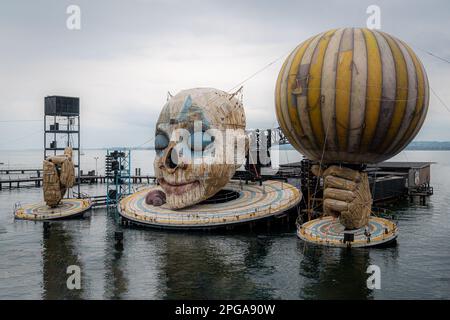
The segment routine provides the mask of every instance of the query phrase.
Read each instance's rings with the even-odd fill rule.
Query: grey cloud
[[[410,43],[424,63],[433,88],[450,105],[450,97],[446,84],[450,79],[450,65],[431,57],[418,49],[427,49],[450,60],[450,21],[449,17],[450,5],[449,1],[326,1],[322,0],[308,1],[138,1],[100,0],[24,1],[1,1],[0,8],[0,109],[1,119],[41,118],[43,97],[49,94],[79,95],[82,99],[84,134],[82,142],[89,146],[104,146],[119,142],[131,145],[138,140],[144,141],[152,135],[152,126],[169,90],[175,93],[182,89],[198,86],[211,86],[227,90],[276,58],[281,57],[306,38],[328,29],[344,26],[364,26],[367,18],[366,7],[375,3],[381,7],[382,29]],[[248,127],[267,127],[276,124],[273,100],[275,80],[283,58],[247,82],[244,89],[244,102],[247,107]],[[432,96],[429,117],[419,137],[429,140],[450,139],[450,131],[442,119],[449,119],[449,114]],[[81,6],[82,26],[81,31],[68,31],[65,26],[67,16],[65,10],[70,3]],[[0,148],[30,146],[40,147],[39,136],[1,145]],[[14,129],[27,134],[36,129],[26,123],[16,123]],[[15,135],[10,126],[0,123],[0,135]]]

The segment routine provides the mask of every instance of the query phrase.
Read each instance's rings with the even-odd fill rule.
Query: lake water
[[[432,183],[435,193],[426,205],[402,203],[390,208],[398,221],[400,232],[397,245],[389,248],[351,249],[330,248],[307,245],[297,238],[293,227],[282,231],[262,231],[258,233],[168,232],[146,229],[125,228],[116,224],[113,215],[107,214],[105,209],[95,209],[84,219],[52,222],[50,233],[44,233],[42,222],[13,221],[13,207],[16,202],[29,203],[42,201],[42,189],[34,188],[0,191],[0,299],[185,299],[349,299],[450,299],[450,151],[405,151],[392,160],[405,161],[434,161],[432,168]],[[40,168],[42,156],[41,151],[0,151],[0,168]],[[132,151],[132,166],[142,168],[142,174],[152,174],[153,151]],[[103,172],[105,150],[86,150],[81,162],[85,172],[95,169],[95,157],[99,157],[97,164],[99,172]],[[82,273],[82,290],[68,290],[66,284],[68,265],[79,265]],[[381,268],[381,290],[368,290],[366,284],[366,268],[373,263]],[[122,251],[114,248],[114,232],[119,230],[124,232],[124,246]],[[84,185],[81,190],[92,195],[105,193],[104,185],[90,186]],[[280,162],[297,161],[302,157],[294,151],[285,151]]]

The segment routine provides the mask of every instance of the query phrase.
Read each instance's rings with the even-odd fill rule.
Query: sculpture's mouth
[[[191,190],[200,185],[200,181],[196,180],[189,182],[175,183],[171,183],[167,182],[164,178],[159,178],[158,180],[161,186],[167,194],[171,194],[180,195]]]

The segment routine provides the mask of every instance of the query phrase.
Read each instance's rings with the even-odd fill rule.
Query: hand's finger
[[[357,185],[356,183],[350,180],[347,180],[342,178],[336,177],[330,175],[325,177],[325,189],[328,188],[334,188],[346,190],[353,191],[356,189]]]
[[[348,204],[347,202],[333,199],[325,199],[323,205],[327,210],[330,210],[340,212],[348,210]]]
[[[330,199],[334,199],[347,202],[350,202],[354,200],[356,196],[354,192],[347,190],[338,189],[334,188],[326,188],[324,192],[324,199],[328,198]]]
[[[333,210],[324,204],[323,207],[324,216],[331,216],[336,217],[336,218],[340,216],[340,212],[336,211]]]
[[[338,177],[356,182],[360,182],[361,181],[361,177],[359,172],[345,167],[331,166],[325,170],[324,175],[325,176],[331,175],[332,176]]]

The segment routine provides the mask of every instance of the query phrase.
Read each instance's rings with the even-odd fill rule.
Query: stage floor
[[[20,206],[15,210],[14,215],[16,219],[31,220],[37,221],[42,220],[52,220],[68,218],[72,218],[80,215],[91,208],[92,205],[90,201],[86,199],[62,199],[60,204],[56,208],[52,208],[48,207],[45,203],[27,204]]]
[[[345,233],[353,234],[353,240],[350,244],[351,247],[364,247],[381,245],[391,242],[397,238],[398,230],[396,224],[386,219],[374,216],[370,217],[368,228],[362,228],[354,230],[344,230],[344,226],[340,224],[338,219],[330,216],[315,219],[307,222],[298,227],[297,234],[299,238],[307,242],[328,246],[343,247],[349,246],[349,243],[344,242],[344,237]]]
[[[154,186],[141,190],[123,199],[118,207],[120,215],[124,218],[138,224],[153,227],[178,229],[211,228],[249,222],[281,214],[298,204],[301,199],[301,193],[297,188],[285,182],[270,180],[263,182],[262,186],[257,183],[249,183],[248,185],[243,182],[231,180],[224,189],[239,192],[239,198],[221,203],[215,203],[199,204],[186,208],[175,210],[171,210],[164,205],[159,207],[146,204],[145,197],[149,191],[160,187]]]

